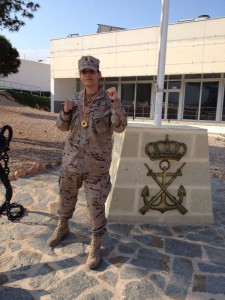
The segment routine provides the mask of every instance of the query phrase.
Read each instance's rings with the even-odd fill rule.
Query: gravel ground
[[[58,130],[55,125],[57,114],[27,107],[6,99],[0,96],[0,129],[5,125],[10,125],[13,130],[13,137],[11,142],[10,142],[9,161],[10,174],[14,174],[17,171],[22,169],[27,170],[37,164],[41,164],[44,168],[61,162],[62,152],[64,141],[67,134],[68,133]]]
[[[45,168],[54,165],[60,164],[62,155],[62,151],[64,142],[67,132],[63,132],[57,129],[55,125],[57,114],[26,107],[7,99],[0,95],[0,128],[7,124],[13,128],[13,138],[10,144],[9,159],[10,174],[13,174],[17,171],[22,169],[27,170],[33,166],[40,164]],[[209,134],[208,138],[209,142],[210,172],[212,177],[222,178],[225,179],[225,138],[222,134],[214,135]]]

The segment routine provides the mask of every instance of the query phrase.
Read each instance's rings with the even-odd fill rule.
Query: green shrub
[[[8,92],[10,93],[15,100],[17,102],[23,105],[24,105],[36,108],[47,110],[49,111],[50,109],[50,98],[37,96],[35,95],[25,93],[21,93],[13,91]]]

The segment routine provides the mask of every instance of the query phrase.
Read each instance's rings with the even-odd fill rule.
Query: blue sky
[[[129,29],[150,26],[160,25],[161,7],[161,0],[95,0],[87,0],[83,1],[71,0],[32,0],[39,3],[41,7],[34,15],[33,20],[25,20],[26,24],[19,32],[11,33],[6,30],[0,31],[0,34],[4,35],[9,39],[13,46],[17,48],[22,58],[33,60],[45,60],[49,55],[50,39],[64,38],[70,34],[77,34],[81,35],[88,34],[95,34],[97,30],[97,24],[112,25]],[[185,19],[192,19],[204,14],[210,15],[211,18],[221,17],[225,17],[225,0],[170,0],[169,23],[176,23],[180,20]]]

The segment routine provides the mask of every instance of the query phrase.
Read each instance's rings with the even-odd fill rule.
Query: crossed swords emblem
[[[181,214],[184,215],[189,211],[182,205],[183,199],[186,195],[186,190],[181,184],[178,190],[178,198],[172,195],[168,190],[168,188],[176,178],[178,176],[183,176],[181,171],[185,164],[184,163],[178,168],[176,172],[172,173],[166,171],[170,168],[170,163],[167,159],[163,159],[159,164],[159,168],[163,171],[159,173],[154,173],[152,169],[146,164],[145,165],[148,170],[147,176],[151,176],[161,189],[158,193],[149,200],[146,198],[150,196],[148,185],[143,188],[141,195],[143,197],[144,205],[139,211],[143,215],[150,209],[158,210],[162,213],[168,210],[178,209]],[[160,181],[158,177],[162,177],[162,182]],[[172,177],[168,180],[167,182],[167,177]]]

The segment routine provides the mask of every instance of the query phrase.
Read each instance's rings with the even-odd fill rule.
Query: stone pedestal
[[[112,189],[107,200],[106,207],[106,213],[109,221],[113,222],[128,223],[144,223],[177,224],[187,225],[196,224],[209,224],[213,223],[213,215],[209,165],[208,138],[207,130],[189,126],[165,125],[158,127],[147,124],[129,124],[125,132],[121,134],[115,134],[111,171]],[[159,165],[160,160],[151,161],[145,152],[145,146],[150,142],[154,142],[165,139],[166,134],[172,140],[186,144],[187,148],[186,154],[178,161],[174,160],[170,160],[170,168],[168,172],[174,173],[185,163],[182,169],[182,176],[178,176],[167,188],[170,194],[178,199],[178,190],[181,185],[186,189],[186,195],[181,204],[189,211],[183,215],[176,209],[162,212],[150,208],[143,216],[139,211],[144,205],[142,194],[143,188],[147,185],[149,189],[148,201],[160,192],[160,187],[151,176],[147,176],[148,170],[145,165],[146,164],[156,173],[161,172]]]

